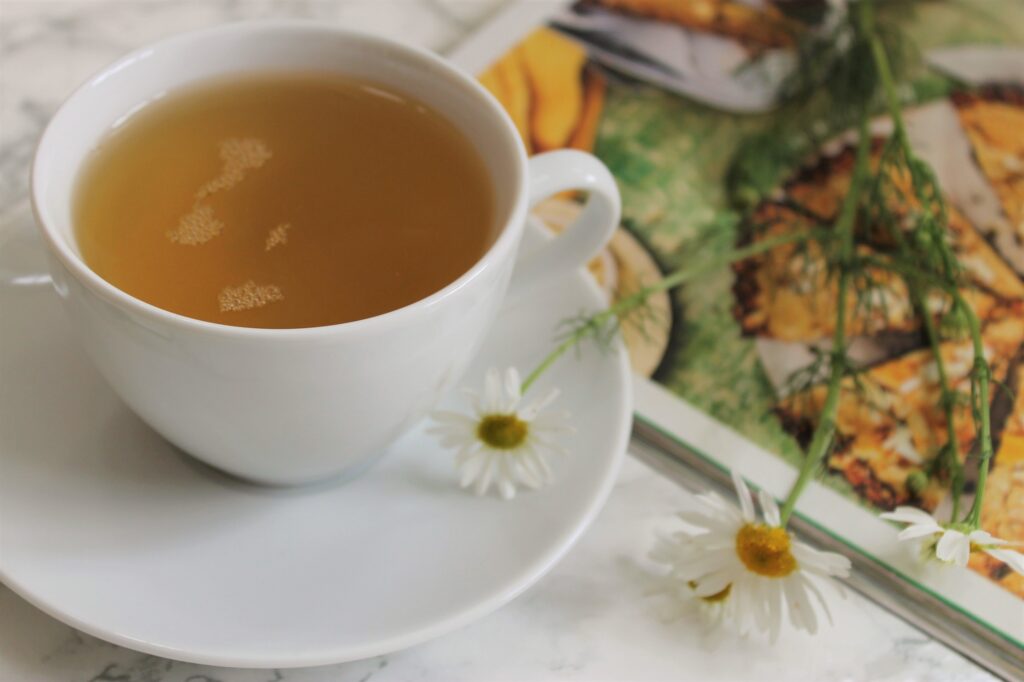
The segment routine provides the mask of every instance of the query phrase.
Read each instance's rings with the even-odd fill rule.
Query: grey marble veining
[[[835,605],[835,626],[814,638],[787,632],[774,647],[758,639],[723,641],[716,650],[709,649],[694,617],[665,621],[663,604],[651,594],[659,579],[646,557],[655,531],[670,523],[670,515],[684,503],[688,495],[637,462],[628,461],[606,509],[570,554],[550,575],[505,608],[451,635],[398,653],[350,664],[299,670],[235,670],[185,664],[140,654],[87,636],[43,614],[5,588],[0,586],[0,682],[392,682],[424,680],[891,680],[987,680],[992,678],[963,658],[855,595]],[[31,218],[27,207],[28,169],[36,139],[49,116],[72,89],[100,67],[130,49],[174,33],[226,21],[275,16],[307,17],[398,37],[439,50],[447,48],[495,10],[500,1],[454,2],[443,0],[385,0],[374,2],[247,0],[128,1],[50,0],[23,2],[0,0],[0,252],[23,253]]]

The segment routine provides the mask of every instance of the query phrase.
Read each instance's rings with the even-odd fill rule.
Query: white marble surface
[[[139,654],[86,636],[48,617],[0,585],[0,682],[278,682],[446,680],[742,680],[987,680],[992,678],[968,661],[855,595],[835,606],[836,626],[813,638],[788,632],[774,647],[760,640],[727,640],[709,651],[694,617],[666,622],[663,602],[649,595],[657,578],[645,557],[657,528],[671,526],[671,513],[686,503],[687,494],[637,462],[628,461],[607,508],[566,559],[549,576],[505,608],[456,633],[412,649],[358,663],[323,668],[277,671],[233,670],[190,665]],[[36,136],[62,98],[89,74],[127,50],[171,33],[225,21],[266,16],[304,16],[395,36],[444,51],[502,3],[494,1],[417,0],[365,2],[238,0],[182,1],[0,0],[0,245],[26,227],[27,170]]]

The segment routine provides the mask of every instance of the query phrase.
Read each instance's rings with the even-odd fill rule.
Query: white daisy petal
[[[773,593],[781,589],[777,581],[773,579],[756,580],[757,588],[757,596],[759,607],[760,616],[759,629],[768,635],[769,641],[774,643],[773,637],[774,615],[771,608],[774,606]]]
[[[993,536],[986,531],[978,529],[971,532],[968,536],[969,541],[973,544],[979,545],[1000,546],[1010,545],[1012,543]]]
[[[538,490],[543,487],[545,481],[533,473],[528,471],[520,465],[519,471],[517,475],[517,481],[521,484],[532,490]]]
[[[546,419],[547,413],[543,413],[530,420],[528,420],[532,429],[538,434],[543,433],[549,437],[553,437],[569,435],[576,433],[576,429],[572,426],[567,421]]]
[[[815,596],[822,610],[831,625],[833,623],[831,613],[826,600],[816,585],[809,578],[802,578],[803,583],[808,592]]]
[[[792,600],[789,604],[791,622],[796,623],[793,619],[794,612],[798,612],[800,616],[800,623],[804,631],[812,635],[818,632],[818,619],[808,590],[809,582],[796,576],[786,580],[787,592]]]
[[[468,426],[441,425],[436,425],[427,428],[426,433],[437,438],[454,437],[461,438],[468,441],[473,439],[470,434],[470,430]]]
[[[470,459],[480,453],[481,449],[477,443],[470,443],[458,451],[455,457],[456,468],[462,469],[465,463]]]
[[[906,506],[899,506],[892,512],[881,513],[880,518],[888,520],[910,524],[931,524],[938,525],[934,518],[926,512],[918,508]]]
[[[515,498],[516,489],[513,472],[512,472],[508,455],[502,456],[498,455],[498,465],[497,486],[502,499],[509,500]]]
[[[966,566],[969,558],[970,550],[970,543],[967,537],[963,533],[951,529],[947,529],[937,543],[935,550],[936,557],[940,560],[960,566]]]
[[[734,588],[730,593],[729,601],[733,602],[731,614],[738,631],[741,635],[745,635],[749,630],[750,613],[748,603],[749,602],[748,591],[746,588],[746,580],[734,582]]]
[[[485,384],[483,396],[483,409],[487,412],[501,412],[503,407],[502,392],[502,378],[498,369],[493,367],[487,370],[485,377]]]
[[[765,632],[770,632],[770,620],[771,616],[768,611],[769,603],[766,593],[767,581],[755,579],[750,582],[750,587],[753,604],[753,613],[756,625],[761,630]]]
[[[715,571],[729,566],[731,561],[735,558],[735,551],[730,548],[707,552],[675,559],[673,570],[682,580],[696,580],[702,578]]]
[[[751,522],[755,520],[753,501],[748,487],[743,479],[736,470],[732,470],[731,475],[738,497],[743,518],[746,521]]]
[[[569,448],[555,444],[541,441],[539,444],[543,450],[560,457],[568,457],[571,453]]]
[[[518,483],[533,489],[540,487],[540,482],[535,473],[529,467],[526,460],[526,451],[508,456],[510,476],[514,483]]]
[[[725,572],[720,572],[696,581],[696,586],[693,591],[696,596],[701,597],[710,597],[719,594],[729,586],[731,582],[731,578],[729,574]]]
[[[543,472],[537,465],[532,450],[526,450],[514,456],[513,465],[516,474],[523,483],[534,489],[541,487],[543,483]]]
[[[471,430],[475,427],[476,422],[472,421],[464,425],[444,423],[436,423],[429,425],[426,429],[427,433],[433,435],[443,435],[456,434],[465,436],[469,435]]]
[[[660,563],[670,563],[675,555],[676,551],[676,547],[672,537],[662,535],[655,538],[655,543],[648,555],[651,560]]]
[[[711,532],[720,532],[724,533],[735,532],[738,527],[737,523],[731,519],[723,519],[717,518],[703,511],[697,510],[686,510],[677,513],[677,516],[686,523],[700,529]]]
[[[933,525],[925,525],[912,525],[905,528],[897,534],[897,540],[904,541],[935,534],[939,534],[943,532],[943,528],[937,524]]]
[[[985,552],[994,558],[1004,563],[1017,573],[1024,574],[1024,555],[1016,551],[1004,549],[986,549]]]
[[[444,410],[435,410],[430,414],[430,418],[434,421],[443,424],[450,425],[475,427],[477,422],[472,418],[462,413]]]
[[[824,621],[833,626],[831,612],[823,594],[813,581],[801,575],[798,583],[802,592],[806,595],[808,610],[808,633],[813,635],[817,633]]]
[[[548,410],[537,414],[534,418],[534,423],[547,427],[566,426],[570,428],[569,422],[571,419],[571,413],[565,410],[555,411]]]
[[[730,560],[735,553],[735,543],[731,535],[727,538],[723,538],[715,534],[707,534],[711,537],[706,536],[698,541],[696,539],[685,544],[687,545],[685,553],[688,555],[693,554],[709,554],[721,551],[725,551]]]
[[[808,615],[813,616],[812,608],[809,600],[799,583],[794,580],[789,579],[781,581],[786,600],[789,619],[795,629],[809,632],[812,625],[808,619]]]
[[[476,479],[474,490],[475,494],[479,496],[483,495],[488,489],[494,476],[495,470],[497,468],[496,455],[492,453],[486,453],[484,459],[484,463]]]
[[[553,480],[554,475],[550,465],[543,453],[535,451],[530,454],[536,466],[542,473],[543,480],[549,482]]]
[[[556,400],[560,393],[558,388],[552,388],[539,399],[531,403],[520,411],[520,417],[528,421],[536,419],[540,412]]]
[[[489,454],[477,452],[474,456],[470,456],[462,463],[461,470],[460,487],[467,487],[478,479],[490,456]]]
[[[537,455],[537,450],[532,447],[525,447],[522,451],[515,456],[515,461],[519,471],[530,480],[532,481],[531,486],[535,489],[543,487],[548,481],[543,468],[538,462]]]
[[[535,422],[528,422],[530,427],[530,435],[529,439],[530,443],[537,447],[544,448],[554,448],[563,449],[573,441],[567,437],[572,434],[568,431],[557,429],[553,430],[542,426],[538,426]]]
[[[709,507],[714,515],[720,517],[724,520],[728,520],[732,522],[732,528],[736,529],[744,523],[744,519],[741,510],[717,494],[711,491],[696,495],[696,500],[704,506]]]
[[[779,526],[781,521],[779,509],[773,497],[763,489],[759,491],[759,501],[765,521],[769,526]]]
[[[825,577],[848,577],[851,569],[851,562],[846,556],[833,552],[826,552],[815,549],[801,542],[792,542],[791,551],[801,568],[816,573]]]
[[[447,449],[450,449],[462,447],[473,442],[472,440],[468,439],[463,434],[444,434],[439,437],[438,441],[441,446]]]
[[[776,642],[781,632],[783,611],[782,605],[783,599],[783,586],[778,583],[783,581],[773,580],[768,587],[767,594],[768,602],[768,610],[770,614],[770,619],[769,638],[772,643]]]
[[[520,382],[518,371],[513,366],[506,369],[504,377],[504,400],[502,404],[502,412],[514,413],[521,399]]]

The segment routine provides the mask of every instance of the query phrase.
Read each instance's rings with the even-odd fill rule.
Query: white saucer
[[[109,390],[72,339],[57,298],[49,288],[1,286],[0,387],[0,580],[45,612],[87,633],[138,650],[180,660],[225,666],[282,667],[317,665],[363,658],[410,646],[467,624],[514,598],[554,565],[594,517],[609,492],[626,447],[632,413],[628,359],[621,347],[607,353],[587,346],[578,358],[568,355],[542,381],[563,389],[557,405],[571,411],[578,432],[567,441],[572,456],[554,461],[557,483],[507,503],[494,496],[477,498],[457,487],[452,455],[418,430],[397,443],[376,467],[352,482],[294,490],[265,489],[242,484],[192,461],[145,426]],[[504,312],[463,384],[480,388],[485,367],[515,365],[525,373],[548,351],[560,320],[604,305],[596,286],[581,273],[541,291]]]

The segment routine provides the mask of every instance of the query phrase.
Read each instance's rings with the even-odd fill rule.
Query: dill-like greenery
[[[893,122],[893,131],[884,149],[872,206],[892,236],[903,258],[915,260],[920,268],[931,273],[944,283],[945,292],[919,279],[906,278],[913,304],[923,322],[939,378],[940,404],[946,416],[947,440],[937,460],[950,479],[953,502],[950,522],[958,524],[964,477],[956,432],[956,408],[964,398],[951,388],[939,345],[940,335],[926,302],[930,293],[937,289],[952,303],[945,327],[955,333],[964,324],[971,336],[974,361],[970,379],[972,412],[980,455],[978,481],[974,503],[965,521],[971,529],[979,526],[981,503],[993,448],[990,426],[989,391],[991,369],[985,357],[979,320],[973,309],[962,299],[962,269],[949,242],[948,215],[944,199],[933,170],[914,153],[905,126],[886,47],[875,26],[872,3],[868,2],[859,8],[860,20],[865,26],[888,112]],[[903,228],[908,238],[902,236],[900,226],[891,218],[889,195],[901,198],[909,219]],[[909,175],[910,191],[902,196],[894,180],[902,171]]]
[[[941,405],[946,421],[946,440],[928,473],[948,482],[954,499],[950,523],[969,530],[978,527],[992,448],[989,401],[991,370],[984,353],[980,319],[961,294],[967,285],[949,237],[947,207],[933,170],[914,151],[903,120],[896,73],[914,51],[893,23],[876,22],[874,0],[860,0],[835,17],[828,29],[805,36],[797,46],[797,67],[781,87],[782,122],[744,144],[726,176],[728,194],[736,208],[749,212],[767,200],[793,213],[807,228],[778,235],[771,232],[773,224],[748,221],[749,237],[746,243],[721,256],[689,265],[624,297],[604,311],[575,319],[563,339],[523,382],[524,393],[562,354],[588,339],[608,343],[618,326],[644,309],[651,295],[698,279],[701,275],[785,245],[810,269],[824,263],[829,281],[835,283],[835,318],[829,349],[816,349],[814,362],[790,377],[789,387],[799,391],[824,384],[825,394],[797,479],[781,507],[782,524],[786,523],[806,485],[816,475],[836,441],[838,407],[845,380],[851,378],[854,389],[861,385],[860,373],[848,353],[850,319],[867,319],[876,310],[889,320],[888,298],[878,292],[901,280],[925,335],[937,369]],[[827,139],[851,127],[855,130],[856,154],[848,188],[836,216],[822,216],[797,201],[772,195],[781,179]],[[979,463],[974,502],[966,515],[961,516],[964,470],[957,435],[958,407],[970,404]],[[954,389],[940,351],[942,341],[968,334],[973,354],[969,397]],[[889,115],[893,128],[874,162],[870,117],[881,109]],[[939,316],[928,305],[937,299],[943,302]],[[917,479],[907,486],[920,488]]]

